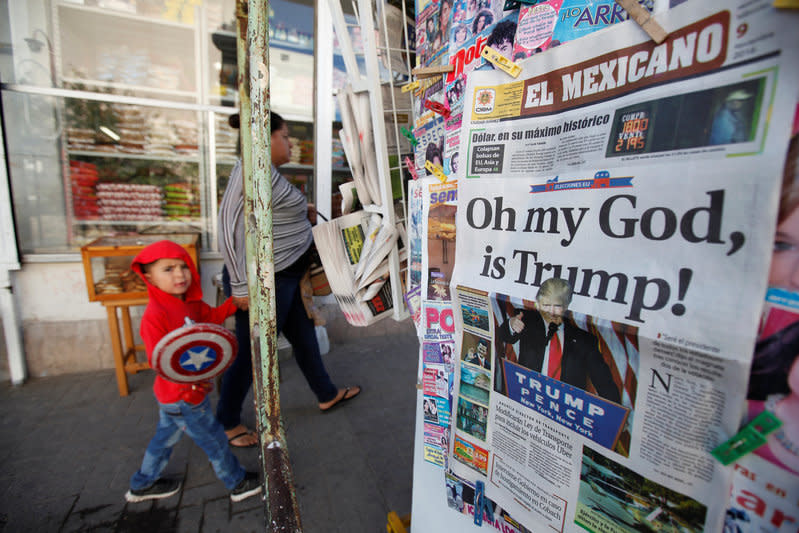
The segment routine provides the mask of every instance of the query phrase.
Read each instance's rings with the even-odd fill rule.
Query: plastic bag
[[[330,346],[326,328],[324,325],[316,325],[315,328],[316,335],[321,355],[327,354],[329,352]]]

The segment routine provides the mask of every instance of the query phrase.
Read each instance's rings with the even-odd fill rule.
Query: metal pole
[[[276,331],[271,174],[271,158],[269,108],[268,19],[269,0],[237,0],[238,35],[237,33],[243,170],[245,199],[244,208],[246,241],[250,323],[253,365],[253,385],[265,491],[265,514],[267,531],[301,533],[301,524],[280,410],[279,395],[279,374]]]

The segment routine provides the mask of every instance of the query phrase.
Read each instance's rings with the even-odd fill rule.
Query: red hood
[[[202,290],[200,277],[193,261],[186,250],[178,244],[168,240],[161,240],[146,246],[133,260],[130,268],[143,279],[147,286],[149,297],[165,304],[171,300],[180,300],[174,296],[168,294],[150,284],[143,273],[142,266],[163,258],[180,259],[186,263],[190,270],[192,278],[190,285],[185,295],[185,302],[202,300]]]

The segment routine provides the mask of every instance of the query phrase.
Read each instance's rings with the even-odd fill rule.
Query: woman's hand
[[[311,203],[307,203],[307,217],[309,221],[310,221],[312,225],[316,225],[317,221],[317,211],[315,205]]]
[[[232,301],[235,306],[240,310],[244,311],[248,311],[249,307],[249,302],[247,296],[241,297],[236,296],[232,296]]]

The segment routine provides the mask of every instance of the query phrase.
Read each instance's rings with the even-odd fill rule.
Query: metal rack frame
[[[400,147],[402,137],[399,132],[398,115],[404,111],[410,113],[412,100],[409,93],[407,109],[398,106],[393,89],[398,86],[395,79],[381,80],[377,54],[381,52],[386,59],[386,66],[389,73],[393,72],[390,52],[398,50],[389,48],[388,37],[384,31],[384,43],[379,47],[375,37],[374,12],[379,12],[384,29],[386,25],[385,0],[368,0],[358,0],[354,6],[364,45],[365,76],[360,74],[340,0],[328,0],[322,10],[329,9],[330,13],[317,13],[317,34],[325,35],[323,15],[328,20],[332,19],[353,92],[368,92],[377,166],[381,205],[365,205],[363,210],[381,214],[384,220],[395,226],[398,222],[407,223],[405,188],[402,186],[401,213],[399,218],[395,212],[391,178],[392,171],[403,173]],[[409,316],[404,300],[398,248],[396,243],[388,255],[394,320],[401,321]],[[396,143],[397,166],[391,167],[389,163],[389,151],[386,135],[386,114],[391,115]],[[317,78],[317,90],[320,98],[329,98],[332,93],[332,74]],[[405,0],[402,0],[403,26],[406,48],[400,51],[405,54],[407,72],[411,71],[407,27],[404,23]],[[317,131],[322,123],[326,126],[331,122],[329,111],[319,112],[324,106],[318,104],[316,112]],[[382,89],[386,86],[390,87],[391,102],[387,108]],[[317,137],[317,143],[326,142],[329,147],[331,140]],[[329,47],[332,59],[332,38]],[[327,199],[331,195],[328,188]],[[318,2],[320,6],[326,2]]]

